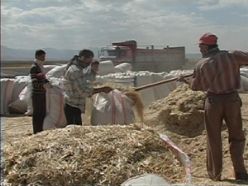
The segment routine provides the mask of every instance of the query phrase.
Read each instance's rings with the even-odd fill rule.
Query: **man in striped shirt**
[[[221,180],[222,164],[222,148],[221,131],[223,119],[224,119],[228,129],[231,160],[232,160],[235,173],[236,180],[248,180],[248,175],[245,168],[243,156],[245,144],[245,136],[242,128],[241,107],[242,103],[237,91],[240,86],[240,67],[243,65],[248,65],[248,53],[237,51],[230,52],[219,50],[217,43],[217,36],[211,33],[206,33],[199,39],[199,46],[202,58],[196,65],[194,72],[192,81],[189,83],[192,90],[206,92],[207,98],[205,102],[205,122],[207,133],[207,169],[209,177],[214,180]]]
[[[45,118],[46,114],[46,88],[48,88],[50,84],[45,75],[45,73],[43,65],[45,61],[46,56],[46,52],[43,50],[36,50],[35,55],[35,60],[30,69],[30,75],[32,83],[32,99],[33,113],[32,117],[33,133],[35,134],[39,132],[43,131],[43,122]]]

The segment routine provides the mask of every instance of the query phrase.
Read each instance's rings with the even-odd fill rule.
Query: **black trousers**
[[[81,112],[81,110],[79,108],[73,107],[67,104],[65,104],[64,110],[67,122],[67,125],[71,124],[82,125]]]
[[[39,132],[43,131],[43,122],[46,115],[46,93],[32,93],[32,97],[33,113],[32,119],[33,129],[33,133],[35,134]]]

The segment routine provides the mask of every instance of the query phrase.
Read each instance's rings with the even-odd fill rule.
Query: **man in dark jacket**
[[[30,70],[30,74],[32,83],[32,96],[33,114],[32,119],[33,129],[33,133],[35,134],[42,131],[43,129],[43,123],[46,113],[46,86],[47,88],[49,82],[46,78],[45,73],[43,66],[45,59],[46,55],[45,51],[41,50],[37,50],[35,53],[35,59]]]

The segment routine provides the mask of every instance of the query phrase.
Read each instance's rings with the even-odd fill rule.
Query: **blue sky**
[[[24,48],[28,49],[41,48],[74,49],[80,49],[90,47],[99,47],[109,45],[113,42],[133,39],[137,41],[139,45],[154,45],[158,47],[163,46],[186,46],[186,53],[194,53],[198,52],[197,40],[204,32],[213,32],[218,36],[220,48],[231,50],[238,49],[248,51],[248,0],[142,0],[1,0],[1,45],[13,48]]]

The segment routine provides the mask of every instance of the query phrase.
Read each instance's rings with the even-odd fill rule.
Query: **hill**
[[[17,49],[11,48],[4,46],[1,45],[1,60],[5,60],[9,61],[14,60],[33,60],[35,51],[36,49],[33,50],[29,49]],[[44,48],[43,48],[43,50],[45,50],[47,54],[47,60],[67,60],[71,59],[74,55],[78,54],[79,50],[65,49]],[[98,48],[88,48],[91,49],[94,53],[97,58],[98,56]]]

